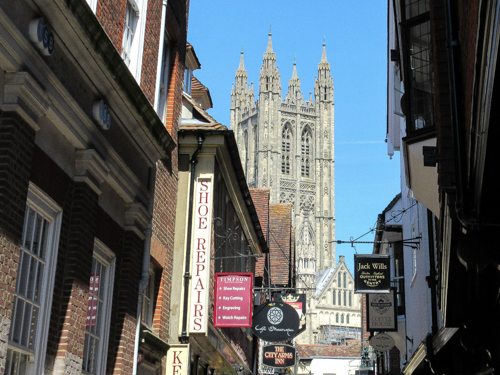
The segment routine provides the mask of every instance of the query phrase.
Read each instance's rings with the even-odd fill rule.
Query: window
[[[100,241],[96,239],[94,246],[94,252],[90,277],[88,304],[86,327],[82,369],[84,374],[101,374],[105,372],[107,348],[109,333],[109,327],[114,276],[115,260],[114,254]]]
[[[332,304],[335,305],[336,303],[336,293],[334,290],[332,295],[333,299]]]
[[[352,307],[352,292],[349,292],[349,306]]]
[[[310,156],[311,138],[311,133],[309,129],[305,128],[302,133],[301,140],[301,176],[308,178],[310,177]]]
[[[342,287],[341,278],[341,274],[339,271],[338,278],[338,284],[339,288]]]
[[[341,295],[341,291],[338,291],[338,305],[341,305],[341,300],[342,302]]]
[[[122,57],[125,61],[126,65],[130,67],[132,59],[132,46],[134,39],[134,34],[135,36],[138,20],[138,13],[135,4],[127,1],[125,17],[123,38],[122,45]]]
[[[140,82],[143,58],[145,33],[147,8],[147,0],[127,0],[123,31],[122,49],[121,56],[138,83]]]
[[[341,324],[345,323],[344,322],[344,314],[342,314],[341,317]]]
[[[142,305],[142,323],[146,325],[147,327],[152,328],[154,311],[154,306],[155,284],[155,274],[154,269],[150,268],[148,283],[143,291],[142,296],[143,300]]]
[[[167,104],[168,89],[170,81],[169,71],[170,69],[170,43],[167,35],[165,35],[162,58],[160,63],[161,65],[159,78],[158,85],[158,90],[156,106],[158,116],[165,124],[166,120],[167,108],[166,102]]]
[[[290,129],[289,126],[285,126],[282,133],[282,174],[289,175],[290,175],[290,168],[291,150],[291,146],[292,134]]]
[[[14,374],[43,373],[53,288],[62,212],[59,206],[34,185],[30,183],[21,242],[22,248],[20,254],[12,316],[6,360],[5,374]]]
[[[339,323],[339,315],[337,312],[336,317],[336,323]]]
[[[188,94],[191,95],[191,80],[193,75],[192,71],[188,68],[185,69],[183,88],[183,91]]]
[[[344,304],[342,305],[346,306],[347,305],[346,300],[346,292],[345,290],[343,294],[344,300]]]
[[[350,319],[349,315],[346,315],[346,323],[349,324],[350,323]]]
[[[343,275],[344,288],[345,288],[347,287],[346,280],[347,273],[345,271]]]
[[[407,76],[405,78],[406,91],[409,95],[409,113],[405,113],[407,116],[408,135],[433,126],[433,88],[431,52],[432,48],[429,15],[429,0],[406,0],[404,10],[405,17],[404,28],[406,45],[405,52],[405,60]]]

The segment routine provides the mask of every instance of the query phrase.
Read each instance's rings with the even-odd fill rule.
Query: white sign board
[[[209,295],[208,290],[210,279],[210,258],[212,223],[212,212],[213,190],[212,181],[211,177],[205,178],[199,177],[196,182],[195,197],[193,228],[193,232],[191,268],[191,274],[189,328],[189,333],[207,333],[208,303],[208,299]]]

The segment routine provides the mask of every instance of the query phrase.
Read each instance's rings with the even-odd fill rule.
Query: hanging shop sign
[[[379,333],[371,338],[370,341],[370,345],[376,350],[380,352],[384,352],[389,350],[393,348],[395,344],[394,339],[390,336],[387,334],[383,333]]]
[[[252,327],[252,306],[253,284],[253,275],[250,273],[215,273],[215,291],[214,314],[214,327]]]
[[[385,293],[367,294],[367,331],[397,331],[397,314],[396,291],[394,287],[389,294]]]
[[[294,366],[296,363],[296,351],[295,347],[288,345],[269,345],[263,347],[263,359],[262,361],[264,365],[272,367],[283,368]]]
[[[212,207],[213,191],[212,180],[210,177],[206,178],[198,177],[196,183],[195,196],[194,219],[192,223],[193,229],[193,239],[192,258],[191,262],[192,266],[191,271],[192,276],[190,289],[189,328],[189,333],[207,333],[208,303],[209,294],[208,289],[210,278],[210,256],[212,225]]]
[[[300,321],[298,334],[302,333],[306,328],[306,295],[304,294],[291,293],[283,294],[279,293],[275,293],[273,296],[274,301],[284,302],[293,307],[299,316]]]
[[[189,350],[189,344],[177,344],[179,345],[172,344],[169,349],[167,353],[166,374],[173,375],[189,375]]]
[[[298,332],[300,322],[299,317],[294,308],[283,302],[268,302],[257,307],[253,315],[252,322],[252,329],[255,335],[263,340],[271,342],[277,342],[290,340],[296,336]]]
[[[354,264],[355,270],[354,274],[355,284],[355,292],[360,293],[390,293],[390,260],[389,255],[371,254],[354,254]]]

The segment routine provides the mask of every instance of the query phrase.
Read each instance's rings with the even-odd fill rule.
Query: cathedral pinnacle
[[[242,48],[240,60],[239,66],[238,70],[245,70],[244,65],[244,59],[243,54],[244,56],[243,46]]]
[[[266,52],[270,52],[271,53],[273,52],[272,45],[272,38],[271,27],[270,25],[270,30],[268,36],[269,34],[268,44]]]
[[[326,44],[324,40],[323,44],[323,48],[321,61],[322,63],[326,63],[327,62],[326,49]]]
[[[298,78],[296,68],[296,62],[294,57],[293,70],[292,77],[292,81],[293,79],[297,79]]]

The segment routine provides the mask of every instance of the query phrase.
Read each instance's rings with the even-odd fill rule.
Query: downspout
[[[198,146],[195,152],[194,152],[190,161],[191,166],[190,179],[189,201],[188,212],[188,219],[186,247],[186,255],[184,279],[184,292],[183,309],[182,326],[181,341],[186,342],[188,338],[187,331],[187,316],[189,285],[190,277],[191,279],[190,272],[191,244],[193,211],[194,201],[193,199],[194,191],[196,165],[198,161],[197,157],[202,147],[204,139],[200,134],[197,138],[198,142]]]
[[[459,126],[457,96],[455,62],[455,50],[458,46],[457,42],[453,37],[453,32],[450,0],[446,0],[446,8],[448,28],[448,37],[450,68],[451,77],[450,81],[452,102],[452,123],[454,144],[456,163],[457,187],[457,198],[455,206],[457,217],[461,225],[465,228],[473,228],[478,226],[499,227],[500,223],[492,223],[480,222],[480,218],[476,215],[472,216],[466,212],[466,207],[464,190],[465,182],[463,170],[464,165],[462,155],[462,143]]]
[[[437,296],[436,289],[436,275],[435,262],[434,249],[435,251],[434,242],[433,217],[431,210],[427,209],[428,238],[429,257],[430,267],[430,271],[429,275],[427,279],[428,285],[431,291],[431,312],[432,322],[431,328],[433,336],[438,332],[437,313],[437,304],[436,300]]]
[[[152,219],[144,232],[145,236],[143,251],[143,258],[141,276],[139,283],[138,293],[137,318],[137,322],[135,336],[134,350],[133,375],[137,375],[138,358],[138,354],[140,342],[140,332],[142,319],[142,315],[143,293],[148,283],[149,279],[150,258],[150,254],[152,231]],[[155,177],[149,205],[149,214],[153,217],[156,177]],[[158,162],[156,164],[155,175],[158,168],[157,169]]]

